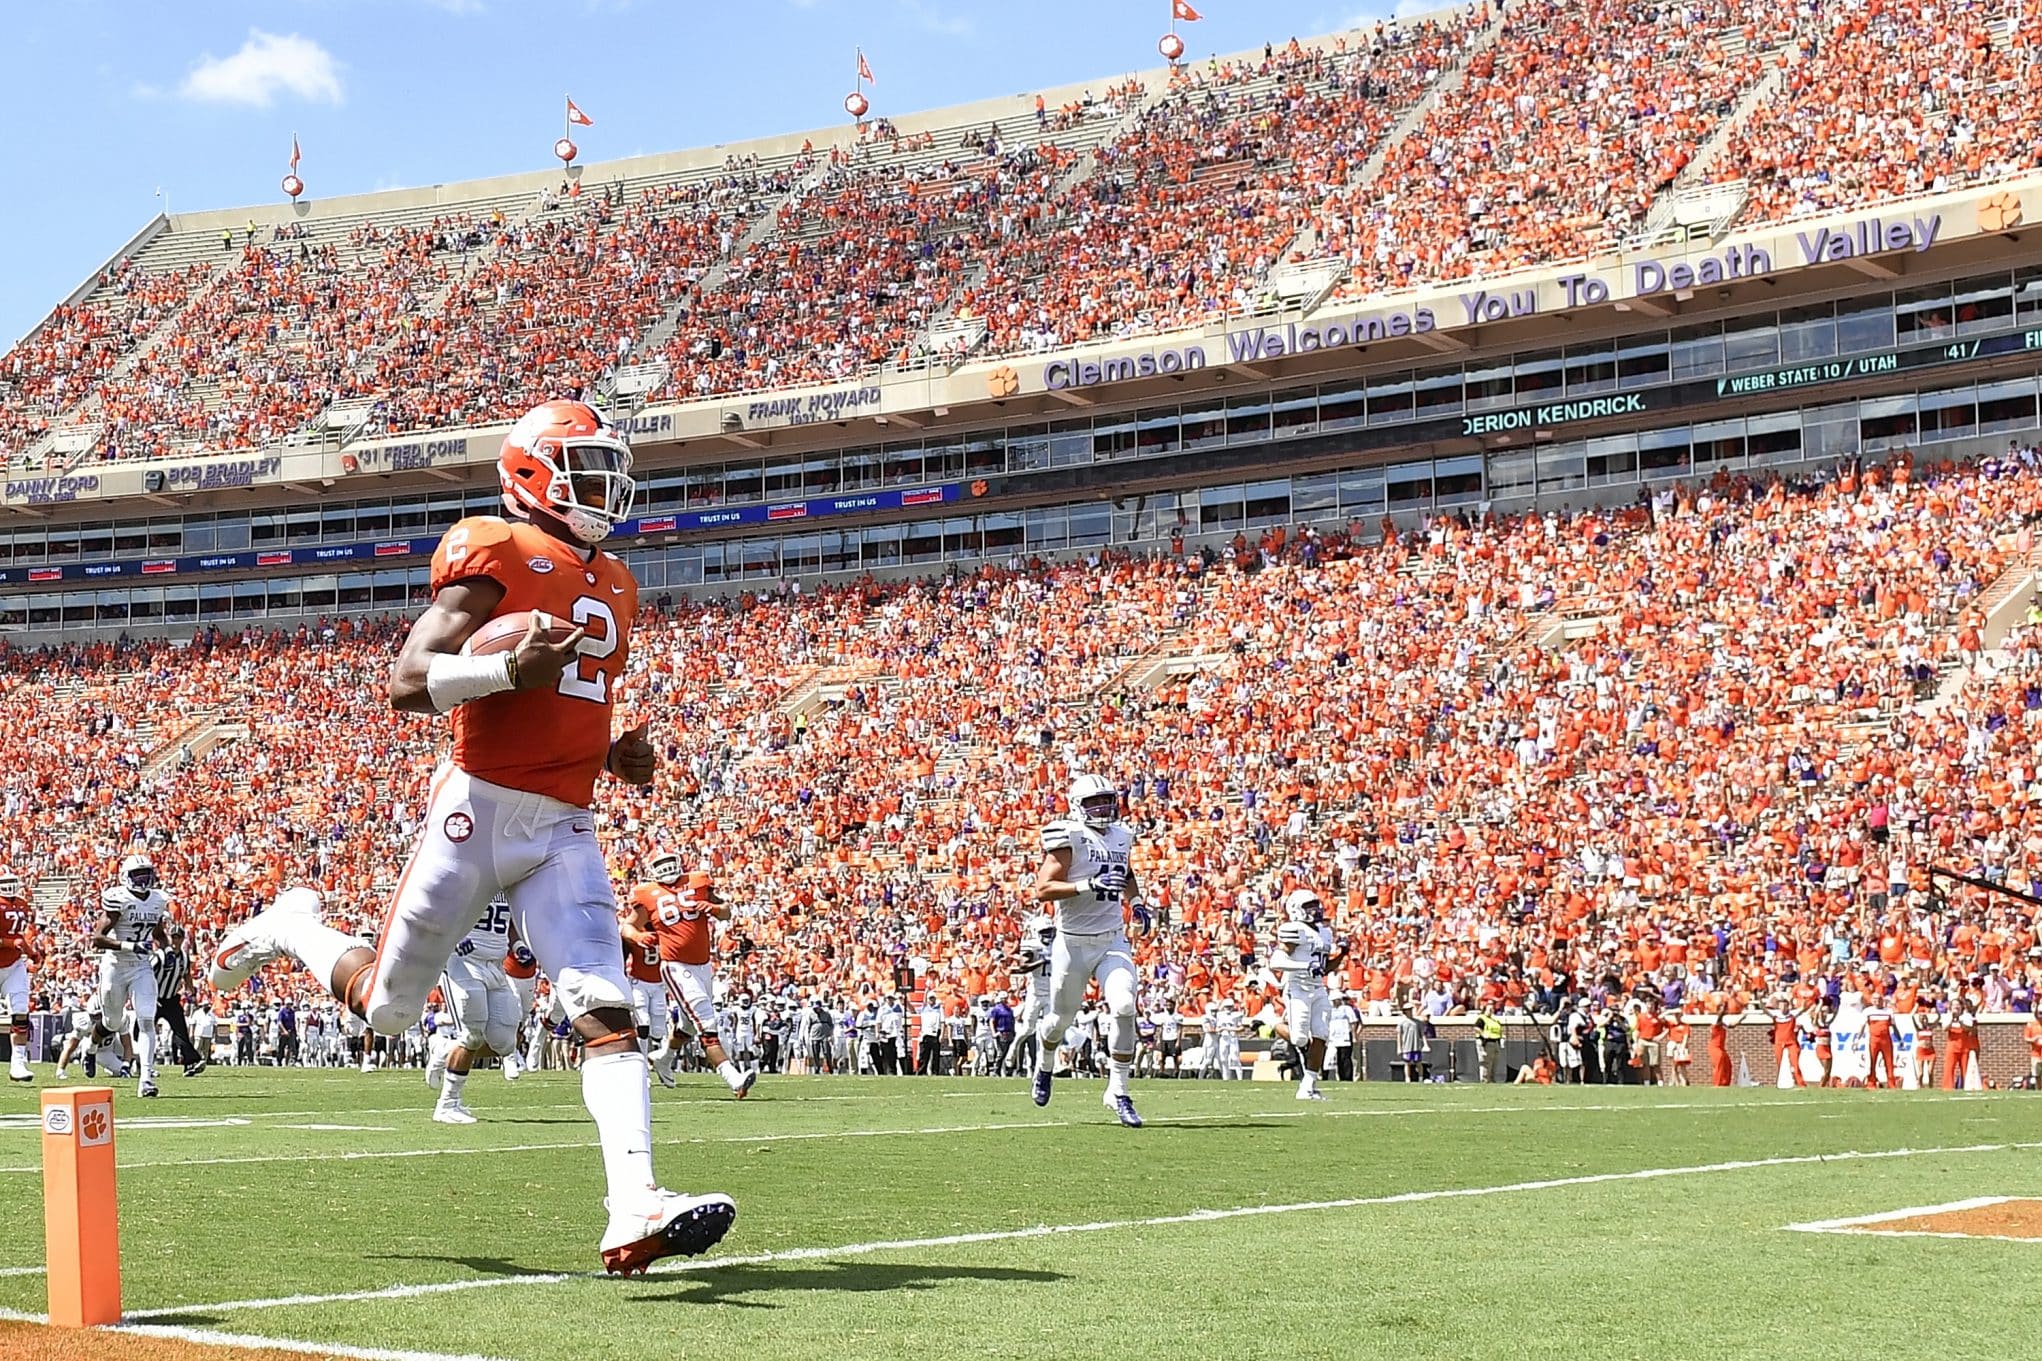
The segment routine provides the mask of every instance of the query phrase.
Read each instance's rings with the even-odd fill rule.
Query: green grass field
[[[1996,1195],[2042,1195],[2042,1098],[1993,1094],[1334,1086],[1326,1106],[1300,1105],[1287,1085],[1139,1083],[1148,1129],[1121,1130],[1100,1106],[1098,1083],[1065,1082],[1045,1112],[1016,1083],[770,1078],[743,1104],[700,1076],[654,1098],[659,1170],[668,1186],[732,1192],[741,1216],[716,1256],[630,1283],[593,1277],[601,1170],[572,1075],[536,1074],[513,1086],[486,1072],[470,1088],[479,1126],[435,1126],[418,1074],[215,1070],[145,1105],[117,1085],[126,1303],[131,1319],[161,1327],[519,1361],[638,1358],[1253,1356],[1829,1358],[1877,1339],[1882,1356],[2001,1357],[2030,1345],[2042,1243],[1790,1233],[1783,1225]],[[39,1147],[32,1090],[0,1092],[0,1204],[8,1268],[41,1262]],[[40,1276],[0,1274],[0,1306],[33,1314],[45,1306]]]

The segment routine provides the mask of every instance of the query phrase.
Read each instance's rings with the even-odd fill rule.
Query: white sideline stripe
[[[1693,1100],[1552,1105],[1540,1104],[1473,1106],[1433,1104],[1351,1110],[1297,1109],[1245,1113],[1234,1118],[1358,1118],[1559,1112],[1624,1112],[1637,1110],[1718,1109],[1786,1109],[1820,1105],[1831,1099],[1823,1093],[1798,1093],[1766,1099],[1722,1102]],[[269,1126],[269,1122],[295,1119],[310,1120],[335,1114],[330,1109],[250,1112],[216,1117],[136,1117],[119,1119],[120,1130],[200,1128],[254,1124],[260,1127],[309,1128],[289,1125]],[[1959,1101],[1990,1102],[1999,1096],[1993,1092],[1955,1092],[1908,1094],[1906,1105]],[[730,1104],[729,1096],[685,1097],[659,1096],[653,1102],[656,1124],[663,1108],[678,1106],[720,1106]],[[0,1136],[15,1131],[40,1135],[39,1112],[0,1114]],[[849,1102],[896,1099],[891,1095],[850,1095],[775,1097],[771,1104],[806,1102]],[[348,1114],[358,1116],[429,1114],[430,1105],[424,1103],[394,1108],[349,1108]],[[582,1102],[506,1106],[507,1112],[586,1110]],[[980,1090],[938,1093],[944,1099],[998,1099],[1006,1089],[990,1087]],[[1096,1080],[1067,1079],[1071,1082],[1092,1084],[1087,1089],[1095,1089]]]
[[[470,1353],[454,1354],[406,1349],[389,1349],[222,1332],[214,1330],[179,1326],[123,1323],[112,1327],[112,1331],[183,1341],[204,1346],[259,1348],[301,1353],[318,1357],[345,1358],[349,1361],[500,1361],[495,1358]]]
[[[881,1253],[1198,1223],[1238,1218],[1426,1202],[1819,1163],[2039,1149],[2042,1141],[1811,1154],[1572,1176],[1487,1186],[1410,1191],[1379,1196],[1205,1210],[1139,1219],[1113,1220],[787,1250],[664,1263],[654,1269],[653,1275],[695,1273],[727,1267],[861,1256]],[[230,1312],[387,1299],[405,1299],[516,1285],[543,1285],[582,1279],[608,1279],[600,1272],[524,1274],[388,1287],[371,1290],[237,1300],[130,1312],[130,1320],[188,1313]]]
[[[1149,1123],[1156,1126],[1264,1119],[1347,1118],[1646,1111],[1659,1110],[1804,1109],[1818,1104],[1816,1099],[1782,1099],[1730,1102],[1707,1101],[1588,1103],[1565,1105],[1433,1106],[1333,1111],[1310,1108],[1152,1118]],[[403,1159],[572,1150],[599,1146],[592,1140],[511,1145],[392,1150],[365,1150],[127,1161],[117,1163],[119,1170],[162,1168]],[[916,1137],[1072,1127],[1086,1122],[1074,1120],[1038,1120],[905,1128],[786,1132],[660,1140],[664,1144],[697,1146],[808,1141],[847,1138]],[[40,1174],[39,1164],[0,1166],[0,1175]],[[1980,1100],[1979,1094],[1954,1093],[1928,1100]],[[401,1109],[410,1114],[425,1114],[424,1105]]]
[[[2042,1238],[2017,1236],[2013,1235],[1920,1230],[1882,1230],[1871,1227],[1810,1230],[1819,1233],[1886,1238],[1931,1238],[1976,1241],[1999,1241],[2042,1246]]]
[[[192,1167],[281,1163],[314,1163],[552,1151],[598,1147],[594,1141],[583,1141],[478,1147],[446,1147],[431,1149],[368,1151],[359,1150],[296,1154],[255,1155],[192,1159],[170,1159],[151,1161],[116,1162],[117,1169],[122,1171],[172,1167]],[[0,1175],[38,1173],[43,1169],[38,1165],[0,1166]]]
[[[1865,1226],[1928,1215],[1977,1209],[2005,1203],[2017,1197],[2001,1195],[1976,1197],[1929,1206],[1903,1208],[1866,1215],[1789,1224],[1782,1227],[1787,1230],[1805,1232],[1848,1232]],[[1949,1232],[1924,1231],[1914,1231],[1920,1235],[1958,1238],[1986,1236]],[[2033,1241],[2025,1238],[2012,1241]]]
[[[157,1117],[140,1116],[136,1117],[122,1117],[119,1123],[121,1129],[126,1131],[148,1129],[192,1129],[249,1126],[252,1122],[251,1118],[232,1117],[161,1116]],[[18,1130],[40,1132],[40,1115],[36,1112],[0,1116],[0,1131]]]
[[[404,1159],[443,1156],[470,1156],[597,1148],[600,1144],[592,1140],[470,1147],[391,1150],[363,1150],[124,1162],[117,1163],[119,1171],[154,1168]],[[669,1145],[749,1144],[847,1138],[922,1136],[1066,1127],[1079,1121],[1040,1121],[864,1130],[762,1133],[757,1135],[664,1140]],[[0,1175],[41,1173],[39,1165],[0,1166]],[[1174,1123],[1245,1118],[1232,1114],[1184,1118]]]
[[[288,1130],[319,1132],[394,1132],[394,1127],[340,1124],[285,1124],[277,1127]]]
[[[107,1326],[104,1330],[187,1342],[202,1346],[256,1348],[299,1353],[320,1357],[345,1358],[349,1361],[498,1361],[502,1359],[470,1354],[454,1354],[414,1350],[364,1347],[343,1343],[326,1343],[187,1327],[123,1322]],[[47,1315],[0,1309],[0,1321],[47,1324]]]

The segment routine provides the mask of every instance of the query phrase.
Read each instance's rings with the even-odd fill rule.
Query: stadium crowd
[[[94,460],[247,449],[288,439],[338,401],[378,404],[368,430],[406,431],[469,423],[646,358],[670,368],[656,395],[679,398],[866,376],[884,365],[1019,351],[1164,329],[1261,306],[1269,270],[1290,251],[1345,262],[1339,293],[1353,298],[1590,256],[1617,247],[1670,187],[1737,178],[1750,187],[1745,221],[1847,209],[2032,171],[2037,163],[2028,55],[2039,30],[2010,0],[1948,8],[1871,0],[1775,5],[1736,0],[1641,8],[1603,0],[1533,0],[1469,7],[1439,18],[1175,67],[1166,89],[1116,82],[1105,95],[983,126],[902,132],[883,117],[782,163],[740,159],[671,183],[546,200],[516,219],[452,212],[425,225],[355,225],[338,238],[304,227],[223,234],[224,260],[152,273],[146,245],[0,358],[0,463],[21,456],[53,428],[103,425]]]
[[[2042,843],[2031,735],[2042,718],[2042,609],[1988,653],[1979,632],[1986,593],[2008,568],[2032,561],[2038,453],[2016,449],[1974,465],[1918,468],[1904,455],[1796,482],[1724,473],[1611,511],[1429,518],[1421,527],[1313,524],[1143,557],[1108,551],[1069,565],[1018,560],[920,582],[871,582],[649,605],[637,624],[627,708],[651,718],[666,761],[651,789],[606,788],[598,817],[621,886],[663,845],[712,870],[737,912],[718,945],[726,998],[750,1003],[754,1033],[821,1003],[846,1033],[933,1008],[970,1037],[1010,993],[1025,881],[1072,770],[1099,770],[1118,780],[1140,840],[1136,946],[1150,1024],[1255,1024],[1271,1010],[1270,939],[1281,894],[1302,883],[1323,893],[1346,957],[1335,983],[1359,1017],[1558,1011],[1578,1000],[1585,1018],[1834,1006],[1846,990],[1950,1018],[2032,1007],[2042,962],[2030,910],[1999,895],[1930,892],[1933,862],[2027,889]],[[11,651],[0,662],[12,723],[0,767],[10,863],[47,899],[37,990],[54,1005],[75,1004],[88,983],[90,907],[124,852],[150,846],[197,951],[289,881],[318,881],[360,927],[373,928],[412,835],[439,727],[389,711],[379,698],[397,624],[346,619],[285,633],[205,634],[188,647],[136,641]],[[275,975],[256,999],[317,1015],[323,1003]]]

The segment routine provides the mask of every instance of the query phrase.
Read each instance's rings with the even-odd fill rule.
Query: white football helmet
[[[676,886],[682,878],[683,872],[680,856],[675,851],[663,850],[653,854],[648,863],[648,871],[654,880],[668,887]]]
[[[157,887],[159,881],[155,868],[147,855],[133,854],[124,859],[119,870],[119,882],[136,899],[144,898]]]
[[[10,867],[0,866],[0,899],[15,900],[25,897],[25,890],[23,882],[16,872]]]
[[[1046,948],[1055,940],[1055,919],[1047,914],[1033,914],[1023,925],[1024,937],[1032,936]]]
[[[1071,814],[1096,831],[1110,827],[1119,817],[1119,792],[1112,781],[1097,773],[1085,773],[1076,777],[1069,788],[1067,799]]]
[[[1317,925],[1322,916],[1322,904],[1317,894],[1308,889],[1298,888],[1287,895],[1284,905],[1287,919],[1292,922],[1309,925]]]

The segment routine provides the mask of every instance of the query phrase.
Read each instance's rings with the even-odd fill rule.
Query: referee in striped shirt
[[[195,1077],[207,1067],[204,1057],[199,1055],[191,1039],[183,1005],[183,995],[190,984],[190,961],[184,946],[184,931],[181,925],[171,924],[168,929],[168,945],[155,955],[153,965],[158,997],[158,1014],[170,1027],[173,1038],[172,1058],[184,1064],[184,1077]]]

